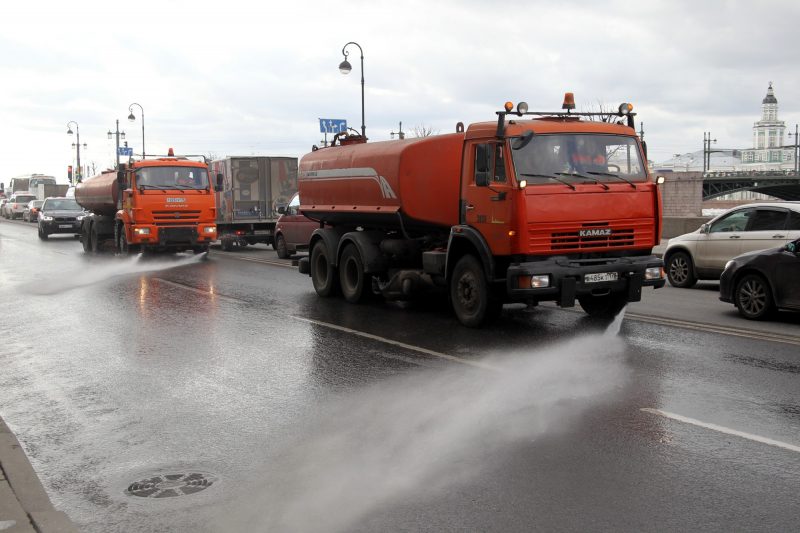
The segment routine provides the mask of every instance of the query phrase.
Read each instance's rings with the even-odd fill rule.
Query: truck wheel
[[[282,234],[279,234],[276,238],[274,245],[278,258],[284,259],[289,258],[290,254],[289,254],[285,240]]]
[[[613,318],[627,305],[627,294],[618,292],[599,296],[588,295],[578,297],[579,304],[589,316],[601,318]]]
[[[774,310],[774,305],[771,292],[769,285],[764,278],[756,274],[748,274],[741,279],[737,284],[734,294],[734,302],[741,316],[748,319],[755,320],[761,320],[770,316]]]
[[[338,291],[338,278],[336,269],[332,264],[327,247],[323,241],[319,241],[314,246],[311,252],[310,267],[312,282],[317,294],[322,297],[327,297],[335,295]]]
[[[696,284],[697,279],[694,274],[693,265],[691,258],[686,252],[680,251],[672,254],[667,258],[666,266],[668,279],[671,285],[678,288],[690,288]]]
[[[138,246],[134,245],[130,245],[126,237],[125,231],[123,227],[118,227],[118,239],[117,248],[121,256],[122,255],[132,255],[138,253]]]
[[[489,318],[496,315],[498,310],[497,301],[490,302],[490,292],[482,266],[478,260],[472,255],[465,255],[457,263],[454,269],[450,285],[450,297],[453,309],[459,321],[467,327],[477,327],[481,325]]]
[[[94,254],[98,253],[99,249],[99,237],[97,229],[95,225],[93,225],[90,232],[90,237],[89,241],[90,252]]]
[[[86,254],[91,253],[89,231],[91,225],[87,223],[87,224],[82,225],[81,238],[83,249]]]
[[[359,303],[363,301],[368,294],[368,290],[371,290],[371,282],[369,288],[367,285],[367,277],[364,271],[363,263],[358,248],[353,244],[348,244],[343,251],[339,264],[339,279],[342,293],[346,301],[353,303]]]
[[[231,239],[227,238],[222,238],[221,241],[221,246],[224,252],[225,251],[230,251],[234,248],[232,244]]]

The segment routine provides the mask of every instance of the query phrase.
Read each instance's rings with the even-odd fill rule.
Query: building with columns
[[[786,147],[785,138],[785,122],[780,120],[778,116],[778,102],[771,81],[766,94],[762,101],[761,119],[753,124],[753,148],[741,150],[741,170],[761,170],[790,169],[794,168],[794,147]]]

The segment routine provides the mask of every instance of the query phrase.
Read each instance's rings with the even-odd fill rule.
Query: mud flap
[[[635,273],[630,275],[628,282],[628,296],[627,298],[628,302],[636,302],[641,301],[641,297],[643,281],[644,277],[642,273]]]
[[[575,307],[576,285],[576,278],[567,277],[567,278],[562,279],[559,306],[562,307]]]

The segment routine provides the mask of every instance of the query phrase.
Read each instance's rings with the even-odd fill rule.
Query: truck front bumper
[[[132,235],[131,244],[139,244],[163,247],[203,244],[207,244],[217,239],[216,225],[182,226],[166,226],[144,225],[140,224],[132,226],[131,231]]]
[[[581,296],[598,295],[613,293],[626,293],[628,302],[640,301],[642,287],[649,286],[659,288],[664,286],[665,281],[663,260],[655,255],[630,257],[574,260],[563,256],[521,263],[511,263],[506,276],[507,293],[512,300],[557,301],[561,307],[571,307],[575,305],[575,300]]]

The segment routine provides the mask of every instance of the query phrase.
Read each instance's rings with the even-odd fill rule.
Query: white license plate
[[[268,230],[255,230],[254,233],[256,235],[270,235],[272,231]]]
[[[58,227],[62,229],[71,228],[74,226],[71,224],[60,224]]]
[[[618,280],[618,272],[608,272],[606,273],[597,273],[585,274],[584,279],[584,283],[592,283],[614,281]]]

